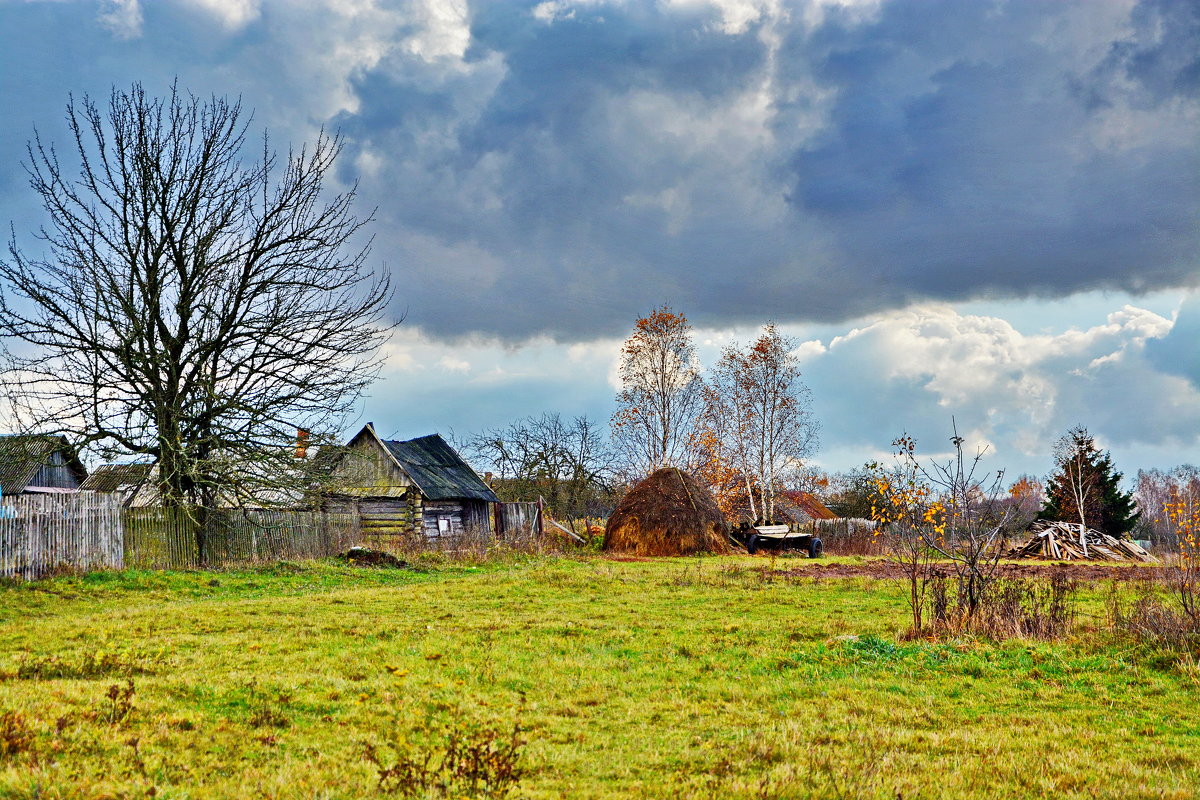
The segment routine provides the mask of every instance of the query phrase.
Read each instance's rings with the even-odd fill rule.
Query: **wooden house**
[[[500,502],[494,493],[452,447],[436,434],[403,441],[383,440],[369,422],[341,451],[334,462],[325,504],[330,511],[355,510],[360,514],[364,534],[371,536],[424,536],[430,538],[459,534],[466,530],[492,531],[491,504]]]
[[[76,452],[63,436],[14,434],[10,435],[0,435],[0,492],[4,495],[65,493],[78,491],[88,474]]]

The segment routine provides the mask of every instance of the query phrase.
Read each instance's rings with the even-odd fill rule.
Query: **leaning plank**
[[[586,540],[567,528],[547,517],[543,520],[567,535],[578,543],[586,543]]]

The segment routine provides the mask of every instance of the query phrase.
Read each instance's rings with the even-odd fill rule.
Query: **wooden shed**
[[[78,491],[88,472],[65,437],[53,435],[10,434],[0,436],[0,492],[5,495],[61,493]]]
[[[491,531],[491,504],[500,501],[478,475],[440,435],[435,434],[404,441],[382,440],[369,422],[344,448],[333,465],[325,506],[330,510],[357,510],[361,517],[364,533],[370,536],[424,536],[430,538],[460,534],[466,530]]]

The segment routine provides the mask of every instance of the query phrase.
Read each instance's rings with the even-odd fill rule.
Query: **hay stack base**
[[[653,473],[626,494],[608,521],[603,546],[603,551],[644,556],[668,556],[701,553],[731,553],[728,526],[710,491],[689,474],[674,468],[664,468]]]

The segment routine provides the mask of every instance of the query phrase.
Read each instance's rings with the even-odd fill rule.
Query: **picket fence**
[[[361,542],[360,520],[354,514],[303,510],[221,509],[208,511],[203,520],[183,509],[131,508],[122,513],[125,561],[128,567],[152,569],[172,569],[202,566],[229,566],[327,557],[335,555]]]
[[[58,571],[131,568],[174,569],[207,566],[232,566],[333,556],[361,542],[361,528],[356,514],[298,510],[224,509],[209,512],[202,520],[184,510],[156,508],[122,508],[118,497],[106,493],[7,497],[0,505],[0,577],[36,579]]]
[[[90,494],[23,496],[4,498],[0,508],[0,577],[35,579],[57,570],[66,569],[84,570],[123,567],[124,560],[120,501],[113,495]]]

